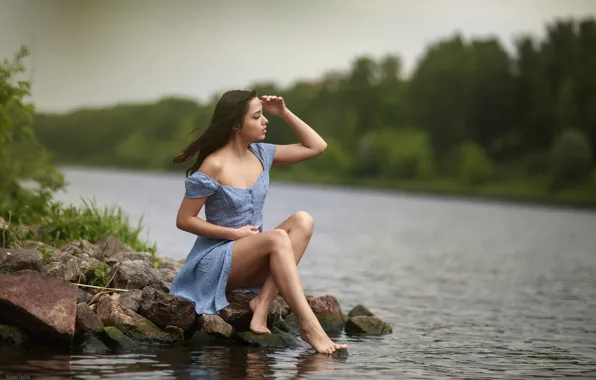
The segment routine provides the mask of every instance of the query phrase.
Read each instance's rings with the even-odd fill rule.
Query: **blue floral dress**
[[[204,206],[206,220],[211,223],[226,227],[237,228],[247,225],[259,226],[259,230],[263,232],[263,208],[269,185],[269,171],[273,162],[276,145],[267,143],[253,143],[248,147],[259,159],[263,166],[263,171],[251,188],[244,189],[223,185],[201,172],[196,172],[187,178],[185,182],[186,191],[185,198],[197,198],[208,197]],[[198,236],[188,256],[185,264],[175,277],[171,286],[170,293],[194,301],[197,314],[216,314],[229,304],[226,297],[226,290],[228,277],[232,261],[232,248],[235,241],[209,238]]]

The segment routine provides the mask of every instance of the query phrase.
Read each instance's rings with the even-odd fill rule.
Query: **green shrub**
[[[15,223],[30,223],[48,212],[49,202],[53,193],[64,186],[63,176],[51,164],[49,155],[42,145],[38,143],[31,129],[34,113],[34,106],[26,102],[26,98],[30,95],[30,85],[28,81],[16,79],[26,71],[22,61],[29,55],[27,49],[23,46],[15,55],[13,60],[4,59],[0,66],[0,217]]]
[[[463,143],[459,146],[457,154],[458,160],[458,173],[459,179],[467,185],[473,186],[485,183],[491,179],[495,171],[494,166],[484,149],[474,142],[469,141]]]
[[[428,135],[425,131],[411,128],[397,129],[386,128],[369,134],[361,141],[356,161],[356,166],[359,173],[374,176],[380,176],[387,179],[399,180],[426,179],[432,178],[435,174],[434,156]]]
[[[573,184],[585,179],[589,176],[592,165],[591,149],[588,138],[580,131],[573,129],[568,129],[556,138],[553,144],[551,152],[551,160],[553,180],[553,186],[557,188]]]

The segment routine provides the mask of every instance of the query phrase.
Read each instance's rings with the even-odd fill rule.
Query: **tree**
[[[64,186],[64,177],[50,164],[50,156],[35,138],[31,128],[34,114],[34,106],[25,100],[30,94],[30,82],[17,78],[26,71],[23,61],[28,55],[27,47],[21,47],[12,60],[4,59],[0,67],[0,217],[16,222],[27,223],[34,221],[38,217],[48,212],[48,201],[52,196],[53,192],[60,189]],[[33,187],[23,185],[24,180],[32,182]]]

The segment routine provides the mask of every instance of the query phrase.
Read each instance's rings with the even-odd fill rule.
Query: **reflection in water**
[[[61,379],[65,378],[78,379],[193,379],[197,378],[216,379],[257,379],[272,378],[281,373],[292,379],[305,379],[317,373],[317,377],[334,378],[333,371],[337,365],[346,360],[317,354],[308,349],[290,350],[270,350],[239,346],[204,346],[196,349],[181,346],[177,347],[147,350],[132,354],[116,354],[108,355],[52,354],[49,348],[39,352],[30,351],[22,352],[4,347],[0,349],[0,373],[7,374],[8,378],[24,379],[28,378]]]

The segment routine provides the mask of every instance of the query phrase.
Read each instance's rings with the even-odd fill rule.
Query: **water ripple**
[[[343,361],[312,354],[304,344],[298,350],[261,350],[243,347],[180,348],[142,352],[134,355],[72,355],[17,353],[0,348],[0,371],[11,374],[46,375],[42,378],[103,379],[176,379],[197,378],[220,379],[340,379],[382,378],[399,379],[469,379],[596,378],[596,213],[474,201],[453,200],[319,187],[273,184],[265,211],[266,228],[272,228],[296,210],[304,210],[312,214],[316,225],[309,249],[299,267],[307,293],[336,295],[346,312],[360,302],[393,326],[393,334],[381,337],[352,338],[342,335],[339,340],[350,344],[350,356]],[[176,229],[173,223],[183,184],[179,176],[68,170],[66,174],[72,188],[61,200],[77,203],[80,196],[95,196],[100,204],[119,204],[130,213],[133,223],[143,214],[151,238],[157,241],[161,253],[176,258],[183,258],[192,244],[193,237]],[[145,189],[141,193],[128,189]]]

